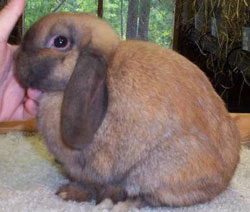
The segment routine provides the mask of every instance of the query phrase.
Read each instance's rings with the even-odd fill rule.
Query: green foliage
[[[149,29],[149,41],[154,42],[166,47],[170,47],[170,46],[172,42],[172,38],[174,22],[174,15],[173,13],[174,9],[174,5],[173,1],[170,0],[160,1],[153,0],[150,12]]]
[[[36,21],[43,16],[54,11],[58,6],[61,2],[61,0],[28,0],[27,3],[25,13],[25,30],[26,30]],[[87,12],[96,13],[97,7],[97,1],[91,0],[66,0],[59,9],[58,11],[82,12]]]
[[[174,5],[173,0],[152,0],[149,23],[149,41],[157,43],[165,47],[170,47],[172,41],[173,21],[173,17]],[[124,1],[122,13],[123,15],[123,21],[121,21],[121,0],[104,0],[104,19],[108,21],[117,32],[120,36],[123,30],[123,34],[122,38],[125,39],[126,29],[126,25],[128,5],[128,0],[122,0]],[[43,16],[54,11],[60,4],[62,0],[28,0],[25,12],[25,29],[27,29],[37,20]],[[58,11],[85,12],[96,13],[97,9],[97,0],[66,0],[63,4]]]
[[[120,36],[121,34],[121,28],[123,28],[124,33],[126,30],[127,9],[128,9],[128,0],[124,0],[123,11],[122,9],[123,15],[123,26],[121,26],[121,5],[120,0],[104,0],[104,19],[111,24],[111,25],[116,31]],[[121,39],[125,39],[125,32],[123,38]]]

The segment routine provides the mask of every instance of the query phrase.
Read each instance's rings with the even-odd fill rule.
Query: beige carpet
[[[66,202],[62,200],[54,194],[58,187],[68,181],[63,176],[60,167],[55,163],[53,158],[47,151],[42,141],[36,134],[30,135],[24,135],[21,133],[10,133],[6,135],[0,135],[0,212],[79,212],[83,211],[90,212],[97,212],[99,211],[108,212],[112,206],[108,200],[100,206],[95,206],[94,203],[86,203]],[[157,212],[164,211],[178,212],[182,211],[189,212],[223,212],[227,211],[238,212],[250,212],[250,149],[244,148],[241,154],[241,163],[233,180],[229,189],[210,203],[203,204],[185,208],[155,208],[131,209],[131,211],[142,211],[149,212],[153,211]]]

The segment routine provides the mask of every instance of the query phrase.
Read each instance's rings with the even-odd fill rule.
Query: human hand
[[[24,10],[25,4],[25,0],[11,0],[8,4],[0,13],[0,72],[0,121],[21,121],[26,120],[33,117],[36,113],[37,109],[37,101],[41,93],[38,91],[30,89],[26,90],[19,84],[14,76],[14,64],[13,55],[17,47],[7,43],[8,38],[18,19]]]

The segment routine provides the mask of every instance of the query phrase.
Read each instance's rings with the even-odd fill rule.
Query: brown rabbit
[[[136,41],[120,41],[117,35],[106,22],[88,14],[57,13],[46,16],[36,23],[26,34],[16,56],[16,76],[24,86],[39,89],[44,92],[39,105],[38,127],[49,149],[62,164],[73,183],[61,187],[57,193],[66,200],[87,201],[94,197],[99,202],[106,198],[110,198],[115,202],[126,200],[144,203],[153,206],[185,206],[211,200],[227,188],[239,161],[240,142],[239,133],[220,98],[215,92],[205,75],[199,68],[177,53],[148,42]]]

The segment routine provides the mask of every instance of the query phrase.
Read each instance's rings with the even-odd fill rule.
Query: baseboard
[[[22,122],[0,122],[0,134],[9,133],[7,132],[14,131],[25,131],[32,132],[37,131],[36,125],[36,121],[33,119],[31,120],[30,120]]]

